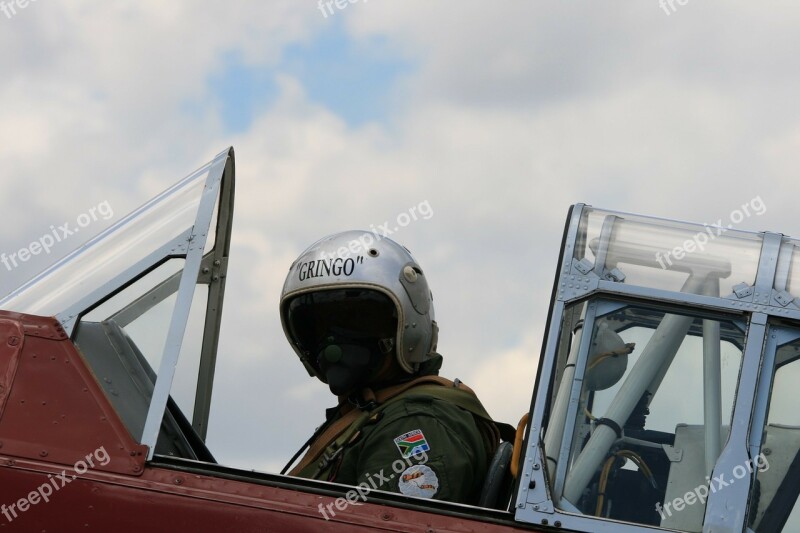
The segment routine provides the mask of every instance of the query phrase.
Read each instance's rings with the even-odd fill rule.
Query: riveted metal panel
[[[36,317],[0,311],[0,377],[5,395],[3,399],[5,405],[0,418],[0,457],[12,462],[16,457],[34,459],[71,466],[102,447],[109,456],[108,464],[95,466],[100,471],[138,474],[142,472],[147,448],[136,443],[127,431],[75,347],[52,318]]]

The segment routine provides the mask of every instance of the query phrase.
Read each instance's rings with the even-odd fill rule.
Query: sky
[[[220,462],[244,468],[276,472],[323,419],[323,409],[336,402],[326,386],[308,376],[284,338],[277,311],[281,288],[290,264],[305,247],[324,235],[348,229],[397,228],[391,237],[409,248],[425,271],[434,294],[444,375],[472,385],[494,417],[514,424],[529,407],[565,217],[570,205],[580,202],[603,208],[710,224],[758,198],[767,209],[736,224],[738,229],[800,235],[796,214],[800,155],[800,41],[797,37],[800,8],[795,2],[696,1],[660,5],[658,0],[627,2],[498,2],[361,0],[328,7],[309,0],[277,0],[236,2],[39,0],[6,12],[0,3],[0,187],[0,253],[13,254],[52,229],[91,212],[104,213],[49,250],[10,267],[0,263],[0,294],[11,290],[231,145],[236,151],[236,200],[230,268],[208,442]],[[399,228],[397,218],[424,207],[429,214]]]

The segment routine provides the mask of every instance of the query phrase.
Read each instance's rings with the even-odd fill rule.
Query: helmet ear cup
[[[431,345],[429,351],[430,355],[436,353],[438,346],[438,340],[439,330],[438,323],[434,320],[430,322],[432,326],[431,341]]]
[[[405,291],[411,304],[418,314],[424,315],[429,312],[432,302],[427,282],[421,269],[413,262],[409,262],[403,266],[400,273],[399,280]]]

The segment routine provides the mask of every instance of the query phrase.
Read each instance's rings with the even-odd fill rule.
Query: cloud
[[[435,215],[400,228],[392,237],[411,248],[432,283],[447,377],[460,377],[476,388],[493,415],[512,422],[528,407],[566,212],[574,202],[700,222],[718,219],[760,193],[768,209],[763,216],[742,221],[741,228],[800,234],[792,208],[797,186],[799,116],[794,103],[800,80],[793,63],[799,9],[791,5],[768,11],[753,3],[717,4],[693,2],[668,17],[654,4],[623,5],[612,17],[595,5],[489,4],[398,2],[359,3],[325,20],[313,4],[282,1],[198,5],[182,0],[165,5],[154,1],[56,4],[37,3],[10,21],[1,20],[0,47],[20,51],[1,55],[0,118],[0,211],[8,222],[0,227],[0,251],[15,251],[57,224],[106,199],[120,217],[230,145],[237,150],[237,183],[234,234],[210,438],[217,455],[236,464],[276,465],[288,457],[322,419],[323,409],[334,401],[324,385],[308,377],[283,337],[276,305],[289,264],[307,245],[323,235],[345,229],[377,227],[427,200]],[[388,109],[378,119],[352,124],[344,110],[314,98],[302,77],[280,63],[289,47],[311,43],[334,24],[341,24],[352,43],[409,66],[386,89]],[[228,133],[215,83],[230,57],[272,79],[275,85],[242,132]],[[37,266],[0,275],[0,290],[13,288]],[[76,239],[47,258],[53,259],[81,243]],[[341,86],[338,93],[360,98],[359,89]]]
[[[508,423],[516,426],[522,415],[529,410],[533,385],[536,374],[541,346],[541,339],[529,334],[517,344],[506,349],[500,349],[487,353],[485,358],[464,378],[464,382],[474,390],[492,417],[496,420]]]

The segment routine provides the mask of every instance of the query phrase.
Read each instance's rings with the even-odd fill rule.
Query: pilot
[[[455,502],[476,503],[490,458],[499,442],[499,431],[473,392],[462,383],[437,376],[443,359],[436,351],[438,328],[434,316],[431,293],[423,271],[406,248],[387,238],[378,239],[371,232],[351,231],[327,236],[307,248],[291,266],[280,298],[280,314],[284,333],[310,375],[318,377],[338,398],[338,405],[327,410],[327,419],[282,471],[286,471],[307,447],[304,458],[290,471],[290,475]]]

